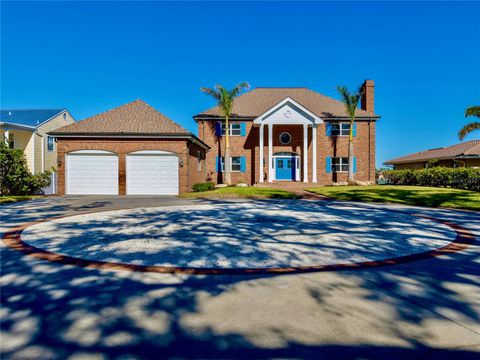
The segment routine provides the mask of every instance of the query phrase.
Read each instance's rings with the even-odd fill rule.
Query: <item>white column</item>
[[[312,152],[313,150],[312,159],[312,180],[315,184],[317,181],[317,145],[316,128],[316,124],[312,124]]]
[[[4,141],[5,145],[7,145],[8,147],[9,141],[9,134],[10,134],[9,130],[5,130],[4,133]]]
[[[272,146],[273,139],[272,141],[273,133],[273,126],[270,122],[268,125],[268,182],[272,182],[273,181],[273,177],[272,158],[272,153],[273,151]]]
[[[303,182],[307,183],[308,181],[308,125],[304,123],[303,128],[304,133],[303,142],[303,172],[304,170]]]
[[[260,153],[259,162],[259,182],[262,183],[264,182],[264,126],[263,122],[260,126],[259,137],[259,155]]]

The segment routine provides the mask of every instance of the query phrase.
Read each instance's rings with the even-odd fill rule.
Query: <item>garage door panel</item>
[[[114,155],[68,155],[67,160],[67,193],[71,195],[118,195],[118,157]]]
[[[178,158],[173,155],[129,155],[127,158],[127,194],[132,195],[178,195]]]

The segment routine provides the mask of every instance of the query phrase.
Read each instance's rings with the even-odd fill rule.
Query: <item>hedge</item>
[[[2,142],[0,142],[0,196],[34,195],[43,193],[41,189],[50,185],[50,179],[51,171],[46,171],[41,173],[33,174],[28,169],[24,151],[17,149],[11,149]]]
[[[448,187],[478,191],[480,191],[480,169],[476,168],[460,168],[434,167],[433,168],[419,169],[387,170],[382,173],[388,184],[401,185],[414,185],[421,186],[444,187]]]
[[[214,190],[215,188],[215,184],[212,182],[206,182],[204,183],[199,183],[195,184],[192,186],[193,192],[201,192],[205,191]]]

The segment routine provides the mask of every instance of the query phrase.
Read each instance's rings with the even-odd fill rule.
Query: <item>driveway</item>
[[[2,321],[2,357],[7,359],[80,359],[211,358],[259,358],[424,359],[477,358],[480,352],[480,283],[479,256],[480,216],[472,212],[426,209],[405,206],[338,203],[359,210],[391,209],[408,213],[422,214],[461,225],[477,236],[477,242],[460,252],[403,264],[361,270],[282,275],[179,275],[91,269],[34,259],[1,245]],[[2,231],[27,222],[58,216],[79,214],[92,211],[165,206],[231,206],[242,202],[195,202],[175,198],[127,197],[75,197],[41,199],[2,207]],[[299,201],[297,205],[312,203]]]

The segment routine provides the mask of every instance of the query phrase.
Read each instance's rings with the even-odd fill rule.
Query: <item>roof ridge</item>
[[[177,126],[183,130],[185,130],[186,132],[190,132],[189,131],[179,124],[171,119],[167,116],[158,110],[154,107],[144,101],[140,99],[138,99],[133,102],[140,102],[152,109],[164,118],[169,121],[176,126]]]
[[[136,99],[136,100],[131,101],[122,105],[117,106],[108,110],[106,110],[97,114],[88,117],[81,120],[82,121],[83,121],[103,115],[111,112],[118,109],[132,104],[136,102],[141,102],[145,103],[144,101],[140,99]]]

